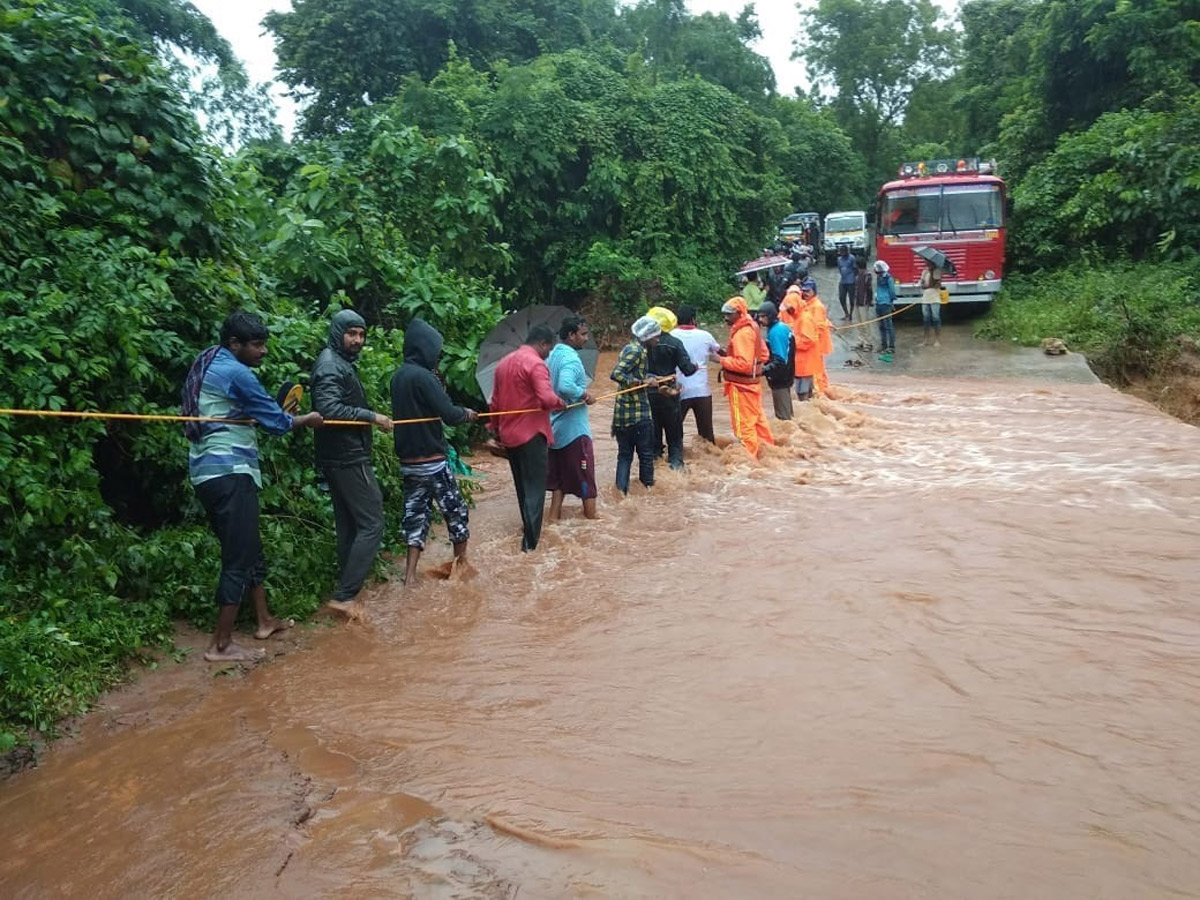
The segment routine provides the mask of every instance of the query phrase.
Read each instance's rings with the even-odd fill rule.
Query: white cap
[[[644,342],[661,335],[662,331],[661,325],[653,318],[649,316],[642,316],[633,323],[632,328],[632,333],[637,340]]]

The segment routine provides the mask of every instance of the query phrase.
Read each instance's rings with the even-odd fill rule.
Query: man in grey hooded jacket
[[[382,540],[384,519],[382,495],[371,464],[372,424],[385,432],[392,432],[393,424],[390,417],[370,410],[354,364],[365,343],[366,326],[362,316],[351,310],[341,310],[331,320],[327,347],[319,354],[310,378],[313,407],[326,419],[364,422],[362,426],[335,426],[316,434],[316,461],[327,481],[334,507],[339,574],[337,587],[328,606],[339,612],[351,614],[355,611],[354,601],[369,575]]]

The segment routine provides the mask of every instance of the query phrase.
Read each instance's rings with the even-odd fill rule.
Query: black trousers
[[[849,284],[839,283],[838,288],[839,303],[844,313],[847,317],[852,314],[854,301],[854,284]]]
[[[710,396],[689,398],[681,401],[681,428],[683,420],[689,410],[693,413],[698,433],[701,438],[711,443],[715,443],[715,436],[713,428],[713,400],[711,394]]]
[[[221,606],[239,605],[250,588],[262,584],[267,576],[259,529],[259,505],[258,488],[249,474],[230,474],[207,480],[195,485],[195,492],[205,510],[210,524],[221,545],[221,569],[216,591],[216,603]]]
[[[536,549],[542,529],[548,464],[548,444],[544,435],[538,434],[529,441],[515,448],[508,448],[508,458],[515,486],[523,527],[522,552]]]
[[[365,462],[346,467],[326,467],[325,474],[333,503],[339,574],[338,584],[333,599],[340,601],[354,599],[369,576],[382,540],[384,527],[383,498],[371,465]]]
[[[665,434],[668,463],[672,469],[683,469],[683,414],[680,400],[676,397],[669,397],[652,391],[649,398],[655,435],[655,455],[661,457],[663,453]]]

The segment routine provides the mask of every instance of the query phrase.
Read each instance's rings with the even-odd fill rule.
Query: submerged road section
[[[1200,600],[1195,589],[1200,528],[1200,432],[1099,384],[979,375],[937,378],[832,368],[840,399],[804,405],[796,422],[775,424],[779,445],[752,466],[738,448],[689,443],[687,473],[660,472],[654,491],[615,496],[608,407],[593,407],[603,519],[587,523],[572,500],[537,552],[520,555],[516,502],[502,461],[477,459],[483,487],[471,524],[474,579],[375,589],[367,623],[311,631],[299,651],[133,712],[116,694],[87,738],[51,752],[43,765],[0,786],[0,886],[8,897],[153,897],[690,898],[1143,898],[1200,897]],[[450,558],[441,531],[427,565]],[[728,409],[719,400],[716,419],[728,435]]]

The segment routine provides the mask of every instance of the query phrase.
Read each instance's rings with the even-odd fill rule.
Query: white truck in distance
[[[867,220],[865,211],[841,211],[829,213],[825,218],[825,225],[822,249],[827,267],[833,267],[839,244],[848,246],[853,254],[866,257],[868,253],[867,236]]]

